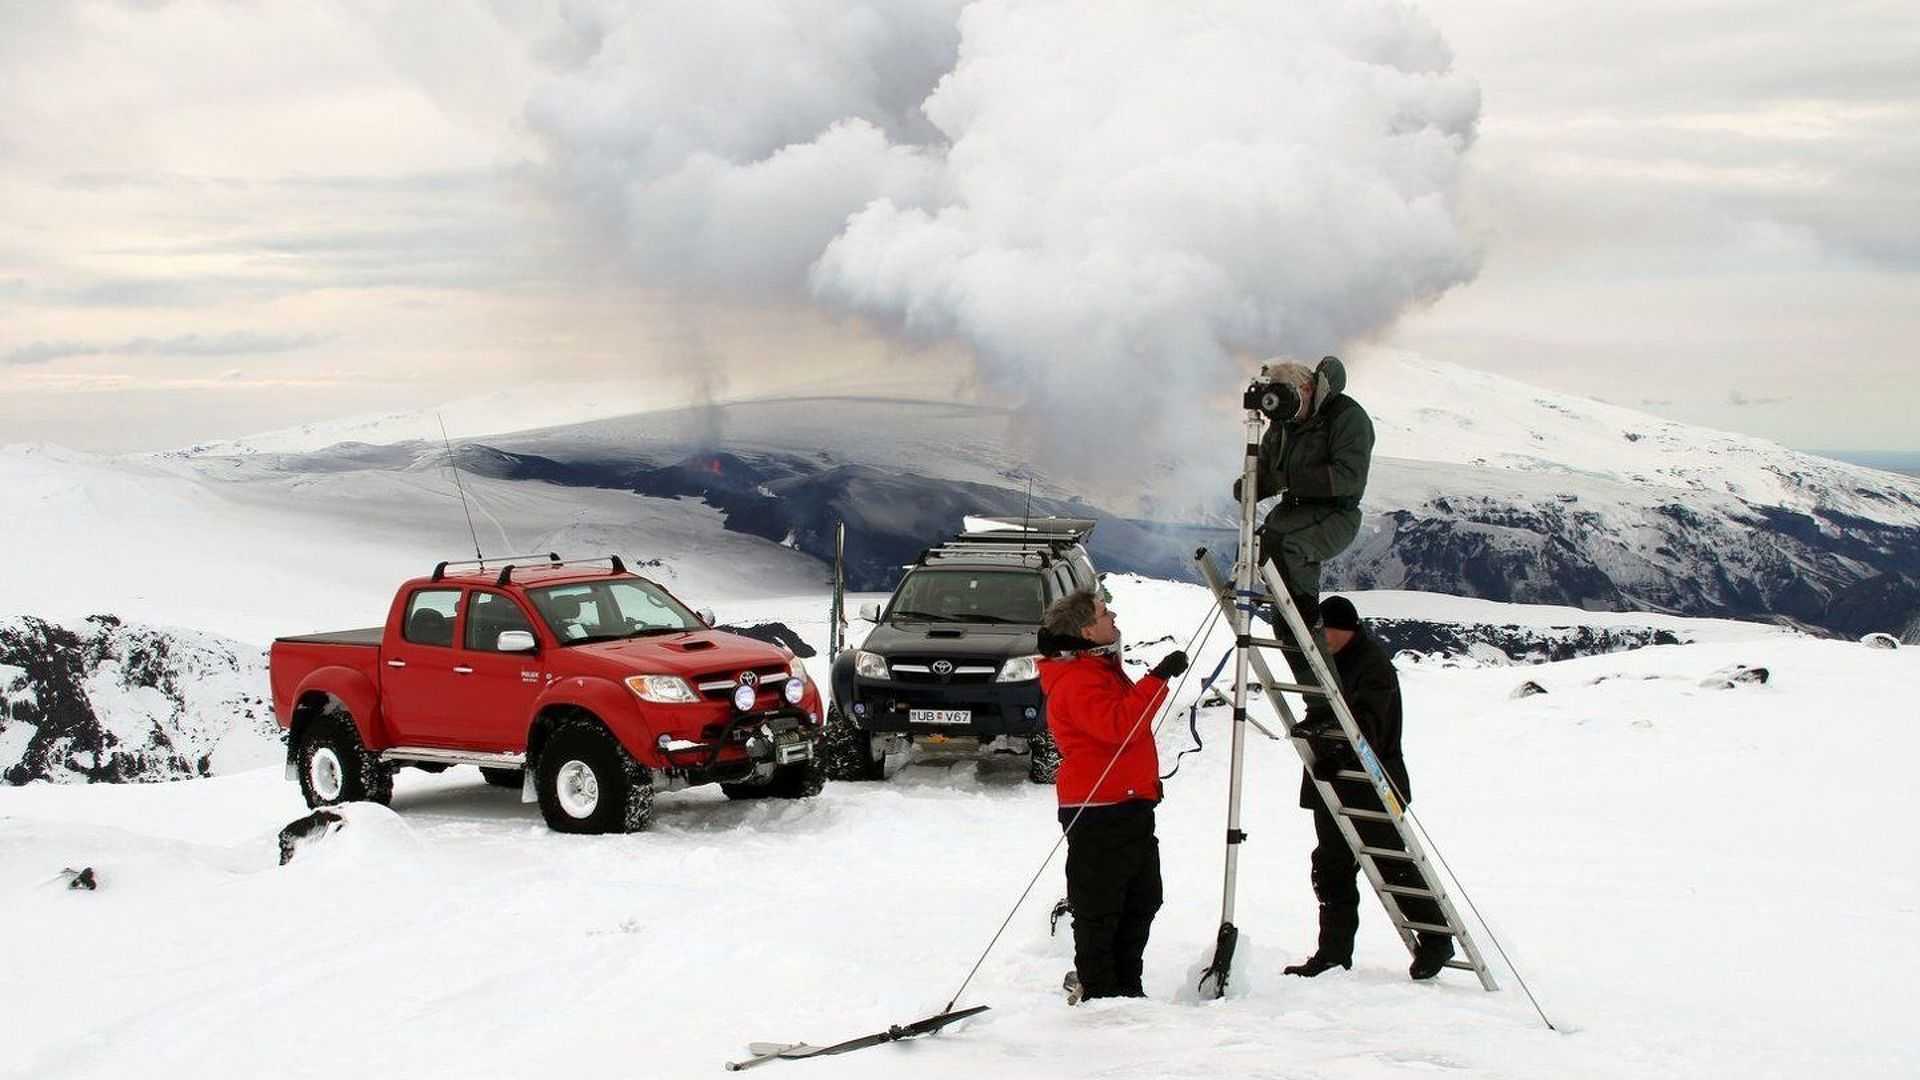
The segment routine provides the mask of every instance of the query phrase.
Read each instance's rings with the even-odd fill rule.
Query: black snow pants
[[[1358,862],[1339,831],[1333,815],[1316,799],[1312,808],[1317,844],[1310,857],[1312,887],[1319,904],[1319,934],[1317,954],[1330,961],[1351,962],[1358,921],[1359,889],[1357,884]],[[1355,819],[1353,823],[1366,846],[1394,850],[1405,848],[1391,823]],[[1444,926],[1445,919],[1437,904],[1428,898],[1397,897],[1401,909],[1411,921]],[[1412,864],[1389,859],[1378,859],[1382,875],[1388,884],[1419,888],[1426,887]],[[1369,786],[1356,783],[1340,783],[1340,798],[1354,809],[1383,809]]]
[[[1157,839],[1154,833],[1154,804],[1138,800],[1109,806],[1087,807],[1067,835],[1066,877],[1075,943],[1075,967],[1086,998],[1144,996],[1142,981],[1143,957],[1152,921],[1163,900]],[[1073,819],[1075,808],[1062,808],[1058,815],[1063,828]]]
[[[1318,625],[1321,564],[1339,554],[1356,538],[1361,520],[1360,511],[1320,505],[1285,505],[1271,513],[1262,527],[1260,544],[1263,557],[1274,565],[1279,579],[1290,594],[1305,623],[1313,630],[1315,643],[1330,672],[1335,665]],[[1316,682],[1306,657],[1290,650],[1284,654],[1297,684],[1311,685]],[[1308,699],[1304,718],[1311,723],[1333,723],[1334,716],[1322,698]],[[1277,615],[1273,619],[1276,639],[1290,640]]]

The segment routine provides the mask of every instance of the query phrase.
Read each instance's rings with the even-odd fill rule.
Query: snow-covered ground
[[[940,1037],[768,1070],[834,1077],[1388,1077],[1915,1076],[1920,1064],[1902,991],[1920,956],[1920,856],[1904,828],[1904,785],[1869,765],[1912,757],[1920,654],[1771,633],[1516,669],[1406,671],[1413,804],[1562,1031],[1545,1030],[1506,969],[1493,995],[1459,972],[1420,986],[1405,979],[1406,954],[1374,906],[1365,907],[1355,970],[1304,982],[1278,974],[1313,942],[1309,815],[1295,807],[1297,763],[1283,745],[1251,741],[1240,915],[1244,938],[1228,1000],[1199,1004],[1184,989],[1189,970],[1209,957],[1218,915],[1226,762],[1224,709],[1201,714],[1208,745],[1171,783],[1159,826],[1168,896],[1148,952],[1148,1000],[1065,1007],[1055,989],[1071,958],[1067,937],[1048,938],[1045,912],[1061,881],[1056,861],[962,1001],[994,1009]],[[1019,762],[927,759],[885,784],[835,784],[811,802],[734,804],[705,789],[664,796],[649,833],[584,839],[547,832],[535,810],[466,769],[401,776],[393,812],[362,807],[345,830],[278,868],[274,833],[305,808],[276,768],[168,785],[0,787],[1,1076],[522,1076],[560,1071],[635,1077],[711,1076],[749,1040],[840,1040],[942,1007],[1057,835],[1050,790],[1027,785]],[[1206,603],[1193,587],[1120,579],[1115,599],[1129,640],[1187,639]],[[818,643],[824,612],[811,600],[736,602],[729,618],[780,617]],[[1701,680],[1736,662],[1770,668],[1771,682],[1716,691]],[[100,892],[70,892],[47,879],[82,863],[97,868]],[[1183,715],[1162,728],[1163,761],[1187,742]],[[1511,700],[1522,677],[1550,693]]]

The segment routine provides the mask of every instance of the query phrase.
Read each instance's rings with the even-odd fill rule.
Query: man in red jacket
[[[1122,669],[1116,615],[1096,593],[1082,590],[1050,605],[1041,627],[1039,674],[1046,701],[1047,721],[1061,756],[1056,782],[1059,821],[1067,833],[1067,881],[1075,944],[1075,970],[1066,977],[1069,1002],[1098,997],[1142,996],[1142,959],[1152,920],[1163,900],[1153,808],[1162,795],[1151,718],[1167,694],[1167,681],[1183,673],[1189,663],[1183,651],[1170,654],[1136,685]]]

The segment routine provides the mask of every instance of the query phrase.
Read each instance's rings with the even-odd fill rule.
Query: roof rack
[[[483,570],[486,562],[500,562],[510,559],[542,559],[554,565],[561,565],[561,560],[557,553],[549,552],[523,555],[514,555],[487,559],[442,561],[436,564],[431,576],[431,580],[437,582],[444,578],[447,568],[451,566],[476,565]]]
[[[970,541],[1031,542],[1042,539],[1062,539],[1082,541],[1091,534],[1098,522],[1094,519],[1051,516],[1031,517],[984,515],[967,515],[963,520],[963,538]]]
[[[510,582],[512,571],[518,567],[511,560],[536,560],[539,568],[548,569],[566,566],[605,562],[609,564],[611,574],[617,575],[627,573],[623,560],[618,554],[579,559],[563,560],[557,553],[549,552],[523,555],[515,555],[476,560],[442,561],[435,566],[430,579],[435,582],[443,580],[449,567],[458,566],[476,566],[484,573],[486,562],[507,563],[496,578],[495,585],[504,585]]]
[[[553,568],[563,566],[606,562],[610,565],[609,575],[621,575],[627,572],[624,562],[618,554],[611,554],[605,556],[568,560],[550,560],[538,568]],[[512,564],[508,564],[501,571],[495,581],[495,586],[505,586],[510,582],[512,573],[516,567]]]

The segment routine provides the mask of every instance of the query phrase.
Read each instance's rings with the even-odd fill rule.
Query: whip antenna
[[[470,507],[464,493],[456,458],[441,415],[436,411],[436,419],[442,432],[457,492],[458,492],[474,546],[476,559],[484,570],[484,559],[477,538],[477,532],[473,524]]]

